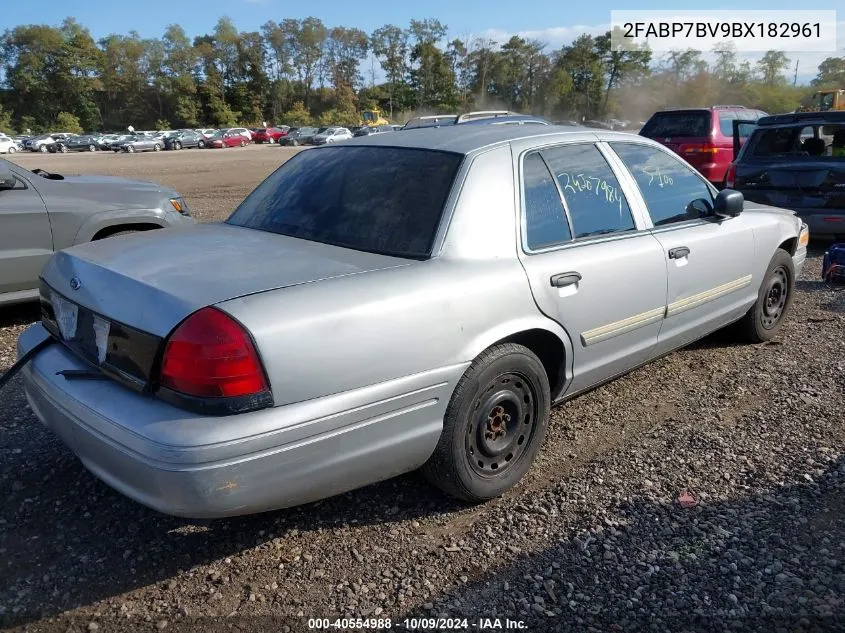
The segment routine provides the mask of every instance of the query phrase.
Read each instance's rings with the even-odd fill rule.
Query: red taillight
[[[733,188],[735,184],[736,170],[736,163],[731,163],[728,168],[726,173],[725,184],[726,188]]]
[[[161,386],[186,395],[202,398],[233,397],[250,396],[267,392],[268,388],[257,352],[248,334],[237,321],[215,308],[203,308],[186,319],[168,338],[163,356],[160,380]]]
[[[718,147],[711,143],[702,143],[704,144],[687,145],[682,146],[681,151],[682,154],[691,155],[714,155],[718,153],[719,149]]]

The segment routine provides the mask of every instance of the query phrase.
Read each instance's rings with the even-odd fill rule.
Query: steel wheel
[[[530,467],[545,437],[551,399],[548,378],[543,364],[531,350],[518,344],[506,343],[491,347],[480,354],[462,376],[452,395],[443,420],[443,429],[434,452],[423,467],[422,472],[430,482],[451,496],[471,502],[480,502],[500,495],[515,485]]]
[[[475,403],[473,418],[468,428],[466,447],[468,461],[474,471],[484,477],[504,473],[513,463],[517,463],[529,445],[536,427],[534,423],[538,418],[537,397],[527,378],[517,373],[508,372],[498,376],[488,384]]]
[[[766,298],[763,307],[762,324],[765,329],[772,329],[780,320],[783,315],[790,289],[789,275],[783,266],[780,266],[774,270],[768,282],[766,291]]]

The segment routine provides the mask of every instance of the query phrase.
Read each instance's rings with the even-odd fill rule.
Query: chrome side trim
[[[670,317],[696,307],[713,300],[750,285],[752,278],[750,274],[746,276],[689,297],[673,302],[666,307],[666,318]]]
[[[659,321],[664,317],[665,311],[665,307],[660,307],[608,324],[586,331],[581,334],[581,341],[584,346],[588,346],[631,331]]]

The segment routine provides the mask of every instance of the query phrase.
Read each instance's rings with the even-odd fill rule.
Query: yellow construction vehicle
[[[845,89],[827,89],[818,91],[813,94],[812,100],[810,105],[799,108],[799,111],[841,111],[845,110]]]
[[[361,111],[361,116],[360,125],[363,126],[375,127],[390,124],[387,118],[384,117],[378,108]]]

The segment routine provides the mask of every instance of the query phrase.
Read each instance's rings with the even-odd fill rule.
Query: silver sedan
[[[363,138],[295,155],[252,192],[225,223],[117,238],[56,253],[42,274],[41,299],[44,318],[20,336],[19,356],[52,339],[23,370],[26,392],[35,414],[59,435],[93,473],[124,494],[161,512],[192,517],[215,517],[258,512],[313,501],[419,468],[446,493],[473,503],[493,498],[520,481],[544,441],[550,407],[734,322],[745,341],[762,342],[776,335],[792,303],[795,279],[805,260],[808,230],[791,211],[744,203],[740,193],[714,190],[698,173],[662,146],[640,136],[556,126],[461,126]]]

